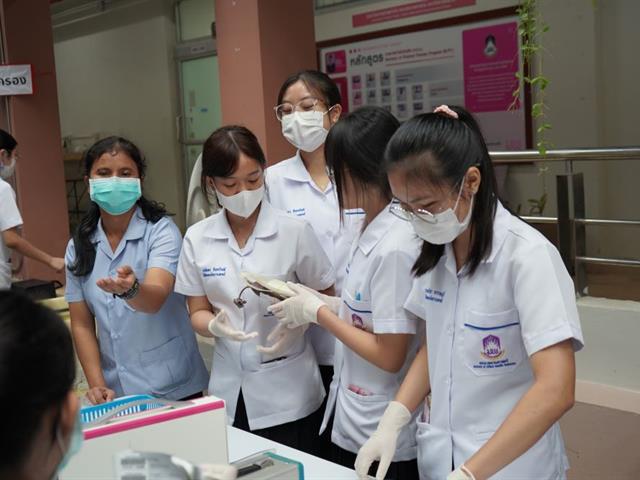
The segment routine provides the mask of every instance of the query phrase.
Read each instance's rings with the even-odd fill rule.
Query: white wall
[[[640,43],[640,30],[637,23],[640,18],[640,3],[636,0],[607,0],[598,2],[598,19],[596,36],[598,49],[599,66],[598,77],[600,81],[598,118],[600,122],[600,136],[602,145],[621,146],[640,146],[640,122],[637,115],[640,110],[640,90],[638,86],[640,77],[640,54],[638,50]],[[605,215],[609,218],[631,219],[640,220],[640,204],[637,183],[640,178],[640,162],[615,162],[607,165],[605,183],[606,194],[604,207]],[[622,256],[638,258],[640,250],[640,230],[617,229],[610,237],[610,250]]]
[[[175,126],[178,98],[173,53],[175,42],[175,26],[173,22],[173,3],[168,0],[148,0],[54,29],[55,52],[61,122],[63,135],[85,135],[97,132],[104,136],[111,134],[122,135],[135,143],[145,152],[148,162],[148,170],[144,188],[148,197],[165,203],[169,211],[177,214],[176,223],[184,225],[184,189]]]

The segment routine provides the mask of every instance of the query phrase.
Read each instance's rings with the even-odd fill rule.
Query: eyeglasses
[[[390,213],[401,219],[405,221],[412,221],[415,217],[427,223],[433,224],[437,224],[437,219],[436,215],[426,210],[422,209],[417,209],[414,211],[406,209],[398,203],[393,203],[389,209]]]
[[[293,114],[296,110],[301,111],[311,111],[315,109],[316,105],[320,102],[324,103],[324,101],[313,97],[307,97],[294,104],[287,102],[277,105],[274,109],[276,116],[279,121],[282,121],[284,117]]]
[[[440,213],[444,210],[441,206],[435,214],[427,210],[421,209],[410,210],[403,207],[397,199],[395,199],[389,209],[390,212],[399,218],[406,221],[410,221],[414,218],[417,218],[427,223],[434,224],[438,223],[436,215]],[[459,187],[456,201],[453,210],[456,211],[461,196],[464,184],[463,179]]]

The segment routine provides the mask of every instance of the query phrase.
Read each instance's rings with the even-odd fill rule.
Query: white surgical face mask
[[[16,163],[16,157],[12,155],[10,165],[5,165],[0,162],[0,178],[5,179],[12,177],[15,171]]]
[[[331,109],[325,112],[315,110],[307,111],[296,111],[282,118],[282,131],[283,135],[292,145],[301,150],[307,152],[312,152],[319,148],[325,141],[328,134],[328,130],[324,128],[324,117]]]
[[[216,192],[218,200],[222,207],[230,212],[243,218],[248,218],[256,209],[261,202],[264,196],[264,184],[256,190],[244,190],[232,196],[226,196],[217,191]]]
[[[461,196],[463,186],[462,185],[454,207],[446,210],[433,216],[434,221],[428,222],[415,215],[412,216],[411,222],[415,232],[420,238],[429,243],[436,245],[443,245],[451,242],[466,230],[470,222],[473,209],[473,197],[472,197],[468,213],[462,222],[459,221],[455,213]]]

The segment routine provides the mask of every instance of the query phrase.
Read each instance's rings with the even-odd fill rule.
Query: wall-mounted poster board
[[[509,109],[517,83],[515,75],[522,67],[519,46],[517,16],[511,15],[471,22],[467,16],[458,23],[403,33],[376,32],[374,38],[338,43],[333,41],[319,44],[320,69],[330,75],[339,86],[343,99],[343,109],[350,111],[364,105],[378,105],[390,110],[401,122],[415,115],[431,111],[440,104],[463,105],[474,113],[481,126],[490,150],[520,150],[530,147],[523,92],[514,108]]]

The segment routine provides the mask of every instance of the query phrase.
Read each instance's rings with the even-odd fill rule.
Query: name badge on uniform
[[[226,271],[227,267],[206,267],[202,269],[202,275],[204,278],[211,277],[222,277],[226,276]]]
[[[445,291],[441,291],[434,289],[429,288],[425,288],[425,294],[424,296],[425,300],[437,303],[443,303],[444,298],[446,293]]]
[[[306,209],[303,207],[299,207],[301,208],[294,208],[288,211],[288,213],[301,217],[306,215]]]

